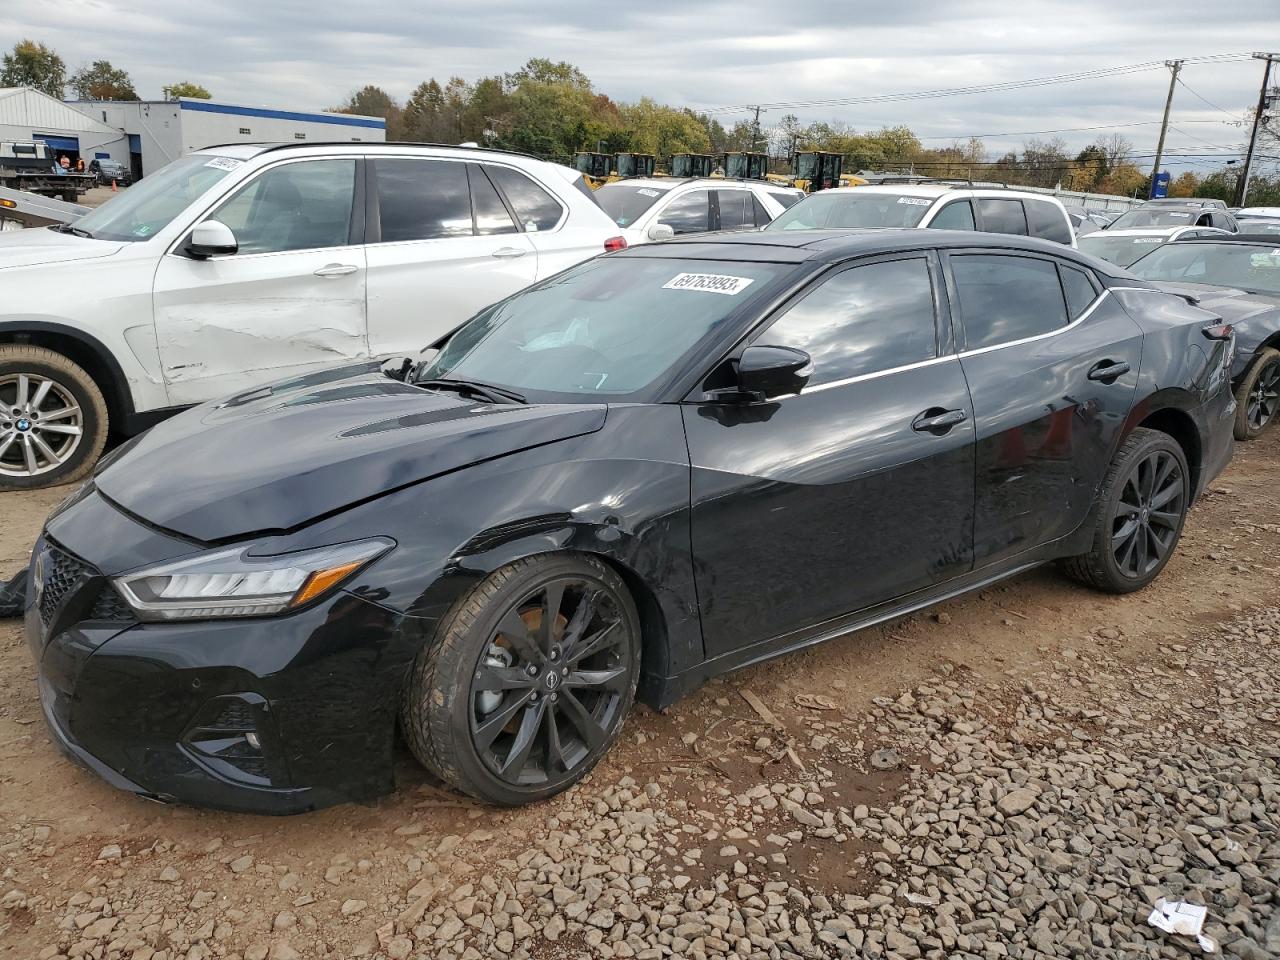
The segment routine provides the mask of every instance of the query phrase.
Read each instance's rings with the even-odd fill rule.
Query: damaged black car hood
[[[94,479],[101,494],[152,525],[201,541],[221,541],[259,533],[282,532],[377,495],[474,464],[552,442],[594,432],[605,423],[606,405],[494,404],[424,389],[388,378],[374,365],[360,365],[297,379],[194,408],[151,429],[117,457],[109,457]]]

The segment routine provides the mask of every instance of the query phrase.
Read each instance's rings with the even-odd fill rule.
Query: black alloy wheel
[[[1271,358],[1260,370],[1247,395],[1246,410],[1246,419],[1251,430],[1259,432],[1271,423],[1275,416],[1280,398],[1280,358]]]
[[[1112,522],[1111,550],[1118,568],[1125,575],[1134,579],[1141,579],[1166,561],[1177,541],[1184,513],[1185,483],[1181,465],[1168,450],[1155,450],[1140,461],[1124,483]]]
[[[428,768],[459,789],[492,803],[515,805],[549,797],[576,783],[600,760],[618,736],[633,701],[640,668],[640,619],[626,585],[613,569],[593,557],[575,554],[547,554],[520,560],[497,569],[456,602],[437,627],[434,638],[421,651],[408,680],[402,704],[402,727],[414,755]]]

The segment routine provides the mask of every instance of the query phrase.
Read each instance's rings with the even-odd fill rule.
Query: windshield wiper
[[[418,386],[428,389],[450,390],[479,397],[493,403],[515,403],[524,404],[528,402],[524,396],[516,392],[473,381],[454,379],[436,378],[413,382]]]
[[[74,226],[69,223],[58,224],[52,225],[51,229],[57,232],[71,234],[90,239],[94,239],[93,233]]]

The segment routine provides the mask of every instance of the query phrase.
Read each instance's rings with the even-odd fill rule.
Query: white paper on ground
[[[1148,919],[1149,924],[1168,933],[1195,937],[1202,951],[1206,953],[1216,953],[1216,943],[1210,938],[1203,936],[1201,932],[1207,915],[1207,907],[1179,901],[1169,901],[1164,898],[1158,898]]]

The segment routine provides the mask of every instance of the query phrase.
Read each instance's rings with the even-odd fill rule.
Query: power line
[[[1031,136],[1073,132],[1082,132],[1142,126],[1159,125],[1159,120],[1106,124],[1078,127],[1028,131],[975,134],[958,134],[919,136],[919,140],[983,139],[1019,136]],[[1181,123],[1206,123],[1228,125],[1228,121],[1192,119],[1178,121]]]
[[[1164,61],[1151,61],[1050,76],[950,88],[943,88],[860,97],[784,101],[758,104],[764,110],[805,107],[853,105],[891,102],[989,93],[1106,78],[1155,70],[1164,67]],[[1249,54],[1222,54],[1197,57],[1183,58],[1186,63],[1222,63],[1249,59]],[[701,112],[708,114],[754,110],[757,104],[740,105],[704,108]]]
[[[1209,106],[1233,118],[1234,122],[1238,123],[1242,122],[1242,118],[1241,114],[1233,113],[1210,101],[1188,85],[1180,77],[1176,82],[1193,95]]]

